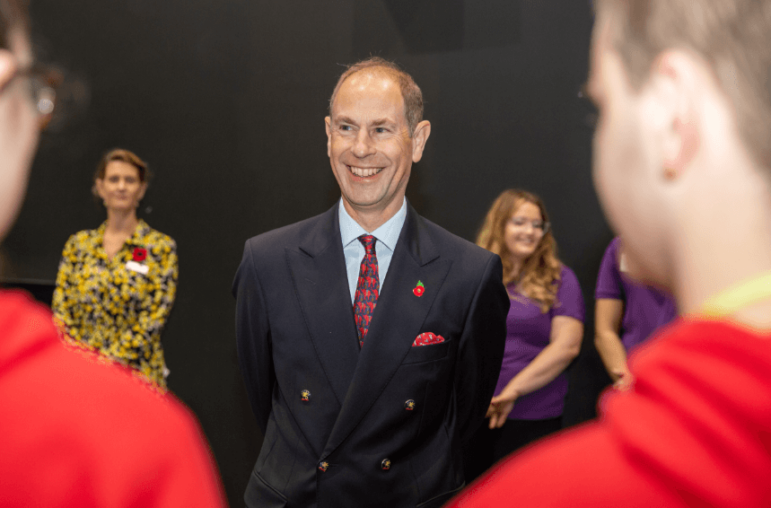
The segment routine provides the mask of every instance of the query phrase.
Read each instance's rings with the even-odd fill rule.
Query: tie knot
[[[358,238],[364,247],[368,255],[374,253],[376,240],[375,236],[369,235],[363,235]]]

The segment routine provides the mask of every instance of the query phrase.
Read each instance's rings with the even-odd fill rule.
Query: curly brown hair
[[[503,266],[503,282],[506,286],[516,281],[516,291],[521,294],[539,303],[542,313],[547,312],[556,302],[562,264],[557,255],[557,244],[550,230],[546,231],[533,254],[526,259],[519,273],[514,273],[514,264],[505,242],[505,231],[507,223],[522,204],[529,202],[539,207],[543,222],[549,222],[548,214],[542,200],[535,194],[519,189],[508,189],[501,193],[496,199],[487,214],[476,241],[478,245],[500,256]]]

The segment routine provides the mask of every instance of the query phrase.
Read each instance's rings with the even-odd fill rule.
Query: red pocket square
[[[424,346],[428,345],[437,344],[444,342],[446,340],[440,335],[436,335],[430,332],[426,332],[419,335],[413,342],[412,347]]]

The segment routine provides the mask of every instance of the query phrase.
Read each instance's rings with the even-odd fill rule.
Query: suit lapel
[[[370,327],[340,413],[326,446],[323,456],[331,454],[359,423],[370,409],[392,378],[410,349],[448,272],[451,262],[441,260],[429,236],[422,226],[422,220],[410,205],[406,220],[395,249],[387,275],[379,296]],[[419,280],[425,285],[425,292],[419,298],[412,292]]]
[[[304,318],[321,365],[338,400],[342,404],[350,385],[359,356],[358,340],[350,297],[338,220],[338,210],[336,206],[320,217],[321,224],[300,243],[299,250],[286,248],[287,259]]]

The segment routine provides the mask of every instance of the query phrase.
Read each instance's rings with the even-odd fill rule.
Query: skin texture
[[[141,182],[139,176],[139,170],[131,164],[117,159],[107,164],[104,179],[96,179],[98,195],[104,200],[108,212],[129,212],[136,209],[146,190],[147,186],[145,182]]]
[[[626,390],[632,385],[632,375],[628,368],[626,351],[619,336],[624,310],[624,301],[616,299],[597,299],[595,309],[595,346],[612,381],[615,389]]]
[[[26,34],[18,30],[12,32],[9,38],[11,50],[0,49],[0,116],[0,191],[0,240],[5,236],[13,223],[21,205],[26,187],[29,172],[37,145],[39,135],[36,111],[31,99],[28,79],[16,76],[18,71],[28,68],[32,63],[32,54]]]
[[[543,230],[532,226],[532,222],[542,222],[543,218],[537,205],[529,202],[523,202],[512,215],[512,219],[525,219],[526,223],[522,226],[517,226],[510,221],[506,223],[504,234],[504,240],[508,251],[513,262],[513,267],[517,274],[525,260],[534,252],[543,236]]]
[[[412,165],[421,159],[426,142],[430,134],[430,123],[424,120],[417,125],[411,138],[404,112],[404,103],[398,83],[386,72],[379,68],[369,68],[353,74],[345,80],[338,91],[331,109],[331,115],[325,118],[328,154],[333,173],[340,187],[346,211],[367,231],[372,232],[394,215],[402,205]]]
[[[104,179],[96,179],[97,192],[104,202],[107,212],[107,226],[104,236],[104,248],[109,260],[113,258],[116,253],[120,250],[127,239],[131,237],[138,222],[136,214],[136,208],[146,192],[147,183],[140,181],[138,168],[129,163],[117,160],[111,162],[106,166]]]

